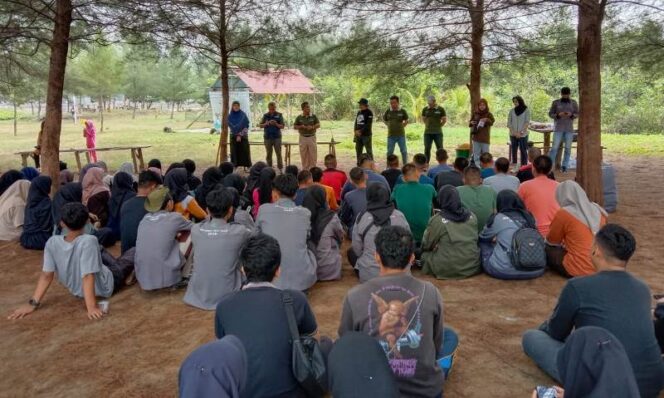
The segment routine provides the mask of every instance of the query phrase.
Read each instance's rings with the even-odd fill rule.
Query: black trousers
[[[545,251],[546,249],[547,264],[551,269],[563,276],[567,278],[573,277],[568,273],[564,267],[563,262],[564,257],[567,253],[566,249],[561,246],[547,245]]]
[[[429,163],[431,156],[432,143],[436,145],[436,150],[443,148],[443,134],[430,134],[424,133],[424,149],[426,158]]]
[[[135,248],[132,248],[118,258],[113,257],[109,252],[102,248],[102,263],[112,272],[114,279],[114,288],[113,292],[114,294],[124,287],[126,279],[134,270]]]
[[[355,136],[354,140],[355,144],[356,156],[358,163],[361,156],[366,152],[373,160],[372,141],[372,136]]]

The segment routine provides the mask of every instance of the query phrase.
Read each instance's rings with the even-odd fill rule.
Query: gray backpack
[[[537,229],[516,220],[512,220],[520,227],[513,235],[510,254],[512,263],[517,270],[522,271],[537,271],[545,268],[547,264],[545,248],[546,246],[544,239]]]

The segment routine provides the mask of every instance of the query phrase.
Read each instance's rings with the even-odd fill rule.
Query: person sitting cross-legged
[[[532,180],[524,182],[519,187],[518,193],[528,209],[536,219],[539,232],[545,237],[548,235],[551,223],[559,208],[559,205],[556,199],[556,189],[559,183],[547,177],[553,167],[553,163],[549,157],[542,155],[534,159],[532,171],[535,178]]]
[[[498,194],[503,190],[510,190],[518,193],[520,182],[518,178],[509,174],[509,159],[501,157],[494,162],[495,173],[494,175],[483,179],[483,185],[490,187]]]
[[[490,216],[495,213],[496,199],[496,192],[491,188],[482,185],[482,180],[480,176],[480,169],[472,165],[465,169],[463,174],[464,180],[464,185],[457,188],[462,204],[474,214],[477,218],[478,233],[483,229]]]
[[[330,186],[325,185],[321,183],[323,176],[323,170],[318,167],[312,167],[310,170],[313,182],[313,185],[318,186],[324,190],[326,194],[326,199],[329,209],[333,211],[337,211],[339,209],[339,205],[336,199],[335,193],[334,189]]]
[[[433,180],[435,180],[435,178],[439,173],[447,171],[452,171],[454,168],[447,164],[448,158],[448,154],[446,150],[441,148],[436,151],[436,159],[438,163],[435,167],[430,167],[426,175]]]
[[[349,171],[350,179],[355,188],[355,189],[346,195],[339,211],[339,218],[346,227],[348,231],[348,236],[352,236],[352,230],[358,216],[366,211],[367,203],[366,186],[367,188],[367,176],[364,170],[359,167],[355,167]]]
[[[518,269],[513,262],[511,254],[514,234],[522,227],[536,228],[536,222],[531,213],[527,211],[523,202],[515,192],[510,190],[502,190],[497,197],[497,214],[491,217],[479,236],[479,243],[484,271],[491,276],[498,279],[515,280],[538,278],[547,270],[544,263],[543,268],[535,270],[524,270]]]
[[[386,162],[387,168],[380,173],[387,181],[389,183],[390,189],[394,189],[394,188],[402,174],[401,168],[399,166],[399,157],[393,154],[388,156]]]
[[[486,152],[480,155],[481,178],[484,179],[495,175],[493,154]]]
[[[209,192],[206,198],[207,210],[211,218],[193,226],[191,234],[194,260],[193,272],[184,297],[184,302],[195,307],[207,310],[213,310],[224,295],[240,289],[242,278],[238,257],[240,249],[251,234],[251,230],[240,224],[231,221],[235,210],[234,203],[238,195],[234,188],[222,188]]]
[[[278,288],[304,291],[310,288],[317,280],[316,270],[317,266],[315,255],[309,248],[308,241],[311,231],[311,212],[307,209],[296,205],[293,200],[298,188],[297,179],[291,175],[282,174],[276,177],[272,193],[274,203],[266,203],[261,205],[256,223],[257,229],[277,239],[281,248],[281,276],[275,283]]]
[[[422,238],[428,222],[431,217],[433,208],[433,203],[436,197],[436,193],[432,185],[420,182],[420,171],[413,163],[407,163],[402,169],[404,179],[404,183],[396,185],[391,197],[395,203],[397,209],[403,213],[410,226],[416,246],[421,246]]]
[[[391,193],[391,186],[388,181],[384,176],[380,174],[375,171],[376,166],[374,161],[372,157],[367,154],[361,155],[357,166],[363,169],[367,177],[367,185],[375,182],[383,184]],[[343,201],[345,199],[345,195],[355,189],[355,185],[351,181],[347,181],[342,190],[341,196]]]
[[[251,376],[241,396],[246,397],[306,397],[292,371],[292,340],[284,300],[286,295],[290,296],[299,334],[303,336],[318,336],[316,319],[303,293],[295,290],[282,290],[275,286],[281,275],[280,265],[283,251],[276,239],[263,233],[257,233],[249,238],[241,250],[239,257],[242,268],[247,279],[247,284],[239,291],[231,293],[223,297],[217,306],[214,323],[216,337],[220,339],[228,335],[238,336],[246,350],[248,372]]]
[[[309,187],[313,186],[313,180],[311,172],[308,170],[302,170],[297,174],[298,188],[295,197],[294,201],[297,206],[302,206],[303,200],[306,193]]]
[[[439,364],[439,359],[452,360],[458,343],[458,337],[452,329],[444,328],[442,298],[438,288],[430,282],[413,277],[410,273],[409,267],[415,259],[412,235],[407,229],[397,226],[389,226],[381,229],[375,236],[376,258],[380,270],[378,276],[363,284],[352,288],[344,299],[338,333],[341,339],[351,332],[363,332],[375,338],[379,343],[393,371],[401,396],[416,397],[437,397],[442,394],[445,375]]]
[[[348,177],[344,171],[337,169],[337,160],[336,156],[332,154],[327,154],[324,159],[325,167],[321,181],[322,184],[332,187],[335,193],[335,197],[338,203],[341,203],[341,194],[343,186],[347,183]]]
[[[438,202],[440,206],[440,213],[432,216],[424,233],[422,245],[422,256],[423,272],[439,279],[461,279],[469,277],[481,272],[480,259],[480,252],[478,247],[477,218],[472,212],[462,205],[457,189],[447,184],[438,191]]]
[[[85,234],[85,227],[88,221],[89,213],[86,207],[80,203],[69,203],[62,207],[61,225],[69,230],[66,235],[59,235],[51,237],[45,245],[43,268],[33,295],[27,304],[17,309],[10,315],[8,319],[20,319],[30,314],[39,308],[41,303],[55,276],[75,297],[84,298],[88,319],[101,319],[103,315],[102,309],[97,304],[97,296],[107,298],[124,286],[127,279],[133,270],[133,262],[127,258],[123,258],[108,265],[103,264],[99,245],[96,237]]]
[[[122,206],[120,213],[122,221],[120,225],[121,237],[121,251],[124,253],[135,247],[136,243],[139,224],[148,211],[145,208],[145,203],[147,196],[159,186],[161,182],[161,177],[153,171],[149,170],[145,170],[139,174],[138,183],[138,191],[136,196],[126,201]]]
[[[180,250],[180,242],[186,241],[193,224],[179,213],[174,211],[174,201],[167,187],[160,187],[150,193],[145,201],[145,208],[148,212],[139,224],[136,243],[135,262],[136,277],[140,286],[144,290],[154,290],[177,285],[183,278],[182,271],[185,261],[184,257]]]
[[[539,329],[526,331],[522,342],[525,353],[548,374],[558,381],[564,381],[558,370],[556,360],[560,351],[573,330],[578,330],[588,326],[596,326],[605,329],[616,337],[624,347],[632,367],[641,396],[645,398],[657,397],[664,386],[664,365],[656,338],[651,316],[651,294],[646,284],[625,270],[636,248],[636,239],[627,229],[615,224],[607,224],[597,232],[592,250],[592,263],[598,272],[593,275],[573,278],[568,281],[560,294],[559,300],[549,320],[541,325]]]
[[[451,185],[455,187],[461,186],[464,184],[463,179],[463,173],[465,169],[469,166],[469,162],[467,158],[461,157],[457,157],[454,162],[453,166],[453,170],[449,171],[442,171],[438,173],[434,179],[434,186],[438,192],[443,186],[447,185]]]

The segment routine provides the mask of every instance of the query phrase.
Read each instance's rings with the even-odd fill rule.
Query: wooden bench
[[[94,150],[97,152],[113,151],[130,150],[135,173],[138,173],[145,168],[145,164],[142,150],[152,147],[150,146],[128,146],[126,147],[109,147],[95,148]],[[74,154],[78,170],[80,172],[82,168],[81,153],[85,154],[87,163],[85,164],[90,164],[90,149],[75,149],[71,148],[69,149],[61,149],[59,153],[72,153]],[[27,167],[28,163],[28,158],[32,155],[34,151],[21,151],[14,154],[21,156],[22,164],[23,167]]]
[[[291,142],[282,142],[281,145],[284,149],[283,157],[284,165],[287,166],[291,164],[292,150],[292,146],[299,147],[299,143]],[[318,147],[328,145],[328,153],[336,156],[336,145],[341,143],[333,139],[330,141],[321,141],[317,142]],[[251,146],[259,146],[264,147],[264,142],[250,141],[249,144]],[[227,144],[230,145],[230,142]]]

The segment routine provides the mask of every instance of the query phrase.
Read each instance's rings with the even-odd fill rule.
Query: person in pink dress
[[[83,131],[83,135],[86,139],[86,146],[89,150],[89,153],[91,162],[96,163],[97,161],[97,155],[95,150],[96,146],[96,129],[92,120],[85,120],[85,127]]]

